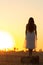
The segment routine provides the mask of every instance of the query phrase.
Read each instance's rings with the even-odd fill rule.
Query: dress
[[[34,31],[32,32],[28,32],[27,30],[26,41],[26,48],[30,49],[34,49],[35,47],[35,32]]]

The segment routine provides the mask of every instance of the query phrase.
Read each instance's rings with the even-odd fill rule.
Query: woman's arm
[[[25,33],[27,36],[27,26],[26,24],[26,29]]]
[[[37,28],[35,24],[35,30],[36,40],[37,38]]]

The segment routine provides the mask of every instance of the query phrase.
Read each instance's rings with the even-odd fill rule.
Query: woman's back
[[[27,24],[26,28],[28,30],[26,31],[33,32],[35,30],[36,26],[35,24],[31,25],[32,24]]]

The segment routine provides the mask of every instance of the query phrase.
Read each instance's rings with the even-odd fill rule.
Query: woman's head
[[[28,21],[29,24],[34,24],[34,20],[33,17],[30,17]]]

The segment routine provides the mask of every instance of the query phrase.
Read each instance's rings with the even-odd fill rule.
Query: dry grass
[[[28,56],[28,52],[22,52],[24,51],[20,52],[9,52],[1,54],[0,52],[0,65],[23,65],[21,62],[21,57],[24,56]],[[43,52],[34,52],[33,55],[39,55],[40,59],[40,65],[43,65]],[[24,65],[26,65],[25,63]]]

